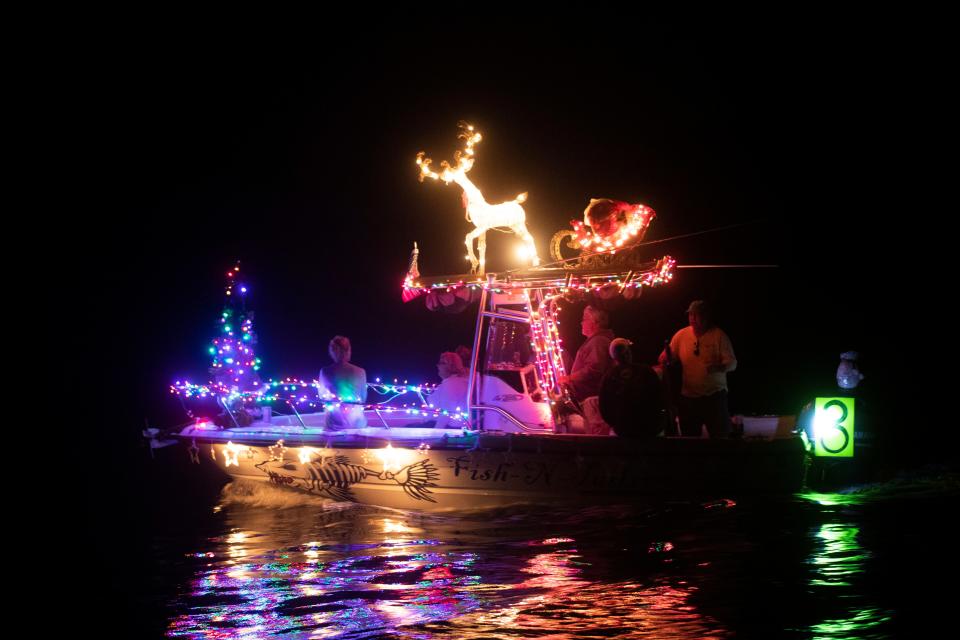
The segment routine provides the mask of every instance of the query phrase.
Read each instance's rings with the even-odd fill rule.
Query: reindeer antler
[[[460,131],[458,138],[466,141],[463,148],[454,152],[455,167],[446,161],[441,162],[442,170],[438,173],[430,168],[432,160],[422,152],[417,154],[416,162],[420,169],[419,179],[421,183],[425,177],[450,183],[455,181],[463,190],[463,201],[466,219],[476,228],[464,238],[471,266],[471,273],[483,274],[485,261],[485,234],[488,229],[508,229],[521,238],[534,266],[539,264],[534,241],[525,224],[525,212],[520,204],[526,200],[526,193],[520,194],[512,200],[495,204],[487,203],[482,192],[466,175],[472,168],[475,160],[475,147],[482,139],[481,134],[469,123],[461,121],[459,125]],[[479,259],[473,254],[473,240],[478,242]]]
[[[425,157],[425,152],[422,151],[417,154],[416,162],[420,169],[420,176],[419,174],[418,179],[421,183],[426,176],[436,180],[441,176],[430,169],[431,159]]]
[[[463,168],[464,174],[472,168],[474,160],[474,146],[482,140],[482,136],[479,132],[475,130],[474,126],[464,121],[459,121],[458,126],[462,131],[457,137],[466,140],[465,148],[462,152],[458,150],[454,155],[458,168]]]
[[[430,168],[433,159],[427,158],[424,151],[418,152],[416,161],[420,169],[419,181],[422,182],[425,177],[442,180],[447,184],[454,180],[456,173],[465,174],[471,170],[475,159],[474,146],[482,140],[482,135],[471,124],[461,121],[458,125],[461,131],[457,138],[467,140],[464,149],[455,151],[454,158],[456,163],[454,167],[444,159],[440,164],[442,170],[439,174]]]

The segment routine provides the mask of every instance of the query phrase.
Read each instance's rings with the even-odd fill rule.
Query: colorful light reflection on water
[[[890,605],[917,588],[876,581],[875,576],[917,549],[901,548],[882,536],[895,520],[888,508],[868,510],[865,497],[839,494],[806,494],[784,503],[753,505],[728,500],[652,507],[598,507],[576,510],[505,510],[488,514],[422,515],[319,502],[271,507],[261,502],[220,505],[214,517],[222,524],[214,538],[199,539],[181,559],[190,576],[168,600],[166,635],[190,638],[463,638],[467,639],[544,637],[725,638],[743,634],[782,638],[889,638],[921,616]],[[901,512],[921,516],[930,510],[905,504]],[[938,571],[928,553],[924,576]]]
[[[232,527],[229,532],[210,541],[213,550],[200,550],[188,555],[197,564],[195,578],[173,605],[176,612],[168,627],[167,636],[197,638],[258,638],[281,634],[286,638],[364,637],[388,633],[404,637],[431,637],[449,634],[464,637],[521,633],[604,629],[609,633],[661,629],[668,624],[677,637],[709,637],[721,633],[717,623],[699,613],[688,601],[696,588],[673,579],[610,582],[589,577],[593,563],[577,550],[577,538],[565,536],[505,538],[500,527],[485,533],[483,519],[470,522],[473,532],[457,529],[466,523],[454,518],[429,518],[407,514],[386,517],[377,510],[328,506],[275,511],[276,522],[271,521],[270,511],[230,507],[223,511]],[[635,551],[667,563],[673,543],[645,541]],[[307,538],[301,543],[276,545],[280,542],[293,543],[298,535]]]
[[[475,554],[450,550],[434,551],[440,541],[402,536],[416,531],[390,519],[380,519],[381,533],[385,536],[380,542],[346,544],[315,541],[268,551],[250,549],[249,540],[259,537],[256,532],[236,530],[219,541],[222,555],[202,569],[182,603],[189,611],[176,617],[170,626],[169,635],[212,638],[262,637],[279,633],[302,633],[314,637],[333,637],[356,631],[383,630],[453,617],[476,607],[478,602],[467,587],[480,581],[474,570]]]

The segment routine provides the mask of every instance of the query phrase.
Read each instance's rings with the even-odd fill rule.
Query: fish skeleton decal
[[[395,481],[406,494],[415,499],[436,502],[430,495],[429,487],[436,487],[435,481],[439,476],[437,469],[426,459],[404,467],[395,472],[387,471],[377,472],[356,464],[352,464],[347,456],[339,455],[332,457],[322,457],[299,466],[309,475],[296,477],[278,473],[272,469],[296,470],[298,466],[292,463],[280,461],[267,461],[254,465],[260,470],[268,474],[271,479],[281,484],[289,484],[294,478],[302,483],[300,488],[328,496],[339,501],[356,501],[350,488],[368,477]]]

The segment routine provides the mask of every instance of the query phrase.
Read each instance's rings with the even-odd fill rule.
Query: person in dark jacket
[[[620,337],[611,342],[610,355],[615,365],[604,375],[599,396],[599,406],[602,417],[611,427],[618,437],[648,438],[657,436],[664,428],[664,407],[659,378],[650,366],[633,363],[631,342]]]

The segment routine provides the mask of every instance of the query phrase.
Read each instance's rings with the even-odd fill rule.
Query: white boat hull
[[[456,431],[370,428],[336,433],[278,433],[273,429],[252,428],[223,431],[183,431],[196,460],[207,458],[234,479],[263,482],[340,501],[351,501],[398,509],[435,510],[487,508],[519,503],[605,502],[630,500],[642,496],[655,498],[728,497],[744,493],[780,493],[798,490],[802,482],[804,453],[802,443],[794,438],[760,442],[675,438],[639,441],[599,436],[505,434],[495,433],[466,434]]]

